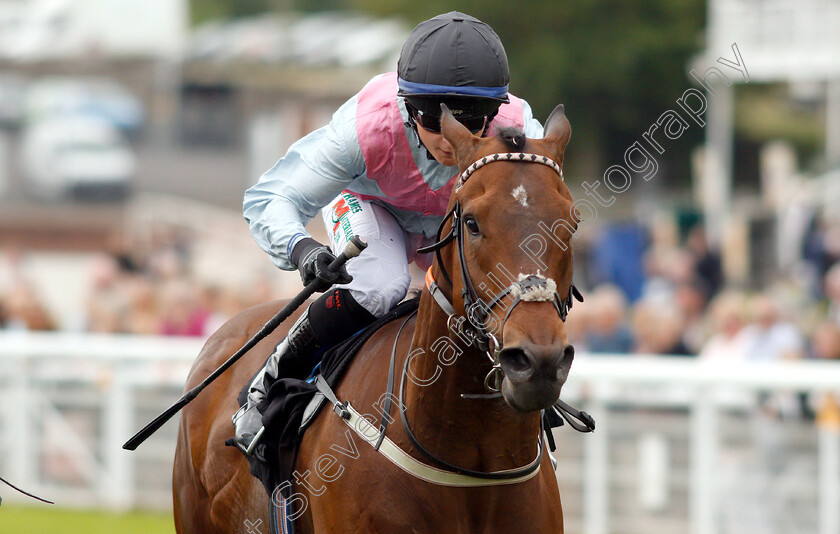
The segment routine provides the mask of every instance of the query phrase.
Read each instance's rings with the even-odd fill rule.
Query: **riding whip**
[[[54,502],[37,496],[22,489],[16,486],[4,479],[4,478],[0,477],[0,482],[5,484],[24,495],[25,495],[39,501],[49,504],[54,504]],[[0,503],[3,501],[0,499]]]
[[[271,333],[312,295],[317,291],[318,286],[323,282],[317,278],[312,281],[280,311],[273,317],[247,342],[233,355],[199,384],[187,392],[174,404],[139,431],[123,445],[123,449],[133,451],[151,435],[189,403],[206,387],[230,367],[259,342]],[[334,271],[341,267],[346,261],[359,255],[367,246],[366,241],[359,236],[353,236],[343,251],[328,267],[329,271]]]

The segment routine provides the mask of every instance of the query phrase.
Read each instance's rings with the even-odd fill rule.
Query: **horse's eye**
[[[464,222],[467,229],[471,234],[475,236],[479,236],[481,232],[478,224],[476,220],[470,216],[466,216]]]

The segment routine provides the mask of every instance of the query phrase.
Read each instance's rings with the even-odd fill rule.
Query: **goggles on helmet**
[[[434,115],[415,108],[409,104],[408,106],[409,112],[413,118],[423,129],[433,133],[441,133],[442,129],[441,124],[441,114]],[[456,120],[466,127],[471,133],[476,134],[482,132],[489,121],[487,115],[476,117],[461,117],[455,116]]]

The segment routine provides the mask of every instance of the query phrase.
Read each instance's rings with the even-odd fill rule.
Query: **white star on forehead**
[[[512,194],[513,198],[519,202],[523,207],[528,207],[528,195],[526,190],[522,184],[513,189]]]

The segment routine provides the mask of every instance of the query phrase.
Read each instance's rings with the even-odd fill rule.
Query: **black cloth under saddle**
[[[311,379],[281,378],[269,386],[266,397],[258,406],[265,430],[253,456],[248,458],[251,473],[263,483],[269,496],[282,482],[291,481],[298,448],[307,425],[314,419],[323,403],[309,407],[318,390]],[[358,351],[372,335],[385,325],[415,311],[419,304],[419,296],[401,303],[369,326],[341,343],[325,351],[319,367],[312,373],[319,373],[331,388],[335,389]],[[244,405],[251,379],[244,386],[238,397],[239,405]],[[233,438],[229,438],[225,444],[233,446]]]

